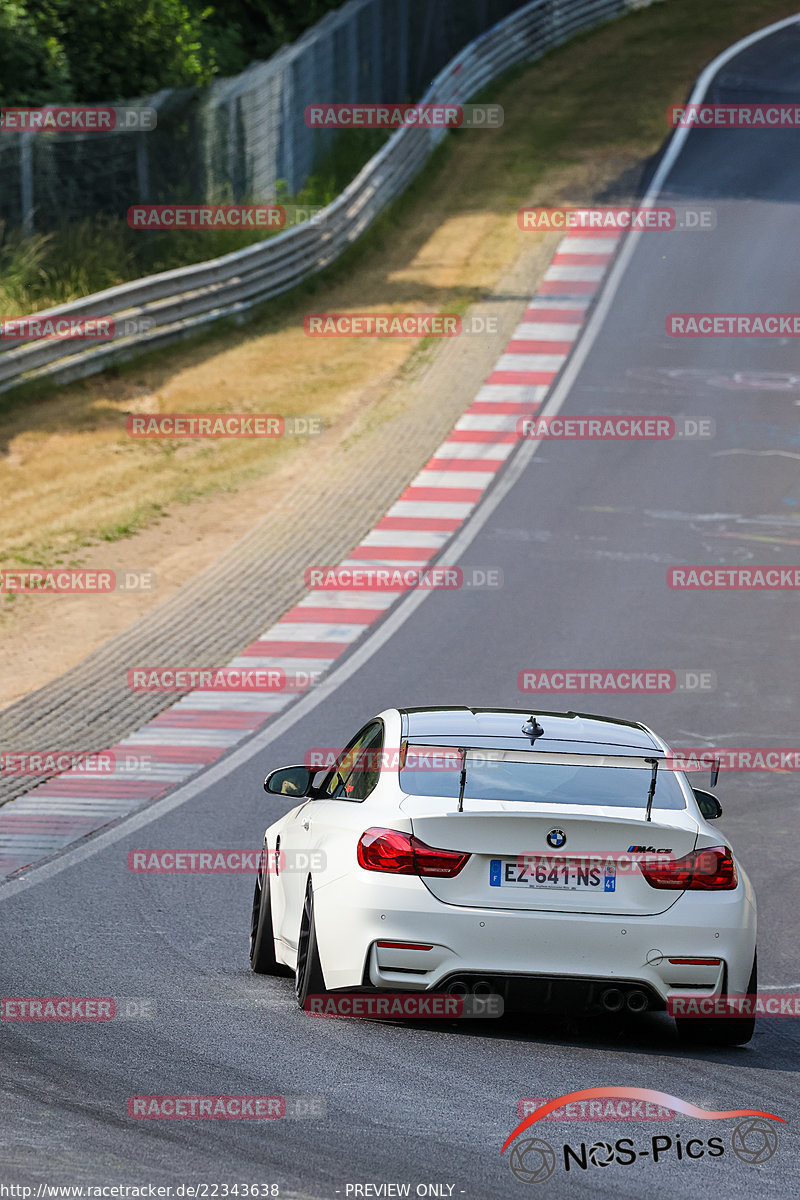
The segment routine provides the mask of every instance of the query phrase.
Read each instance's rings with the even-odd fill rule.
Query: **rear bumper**
[[[475,908],[444,904],[433,897],[419,878],[407,876],[382,877],[377,882],[365,874],[333,881],[315,892],[315,922],[326,986],[331,989],[354,988],[365,982],[389,991],[433,991],[460,977],[575,981],[587,985],[622,984],[644,988],[654,1006],[674,995],[714,996],[722,991],[745,992],[750,975],[756,940],[756,912],[749,883],[742,872],[739,886],[731,892],[681,894],[667,912],[654,916],[619,916]],[[430,945],[429,951],[377,946],[378,941],[403,941]],[[669,962],[670,958],[719,958],[720,965],[682,965]]]

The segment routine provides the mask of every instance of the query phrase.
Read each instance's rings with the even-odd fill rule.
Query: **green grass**
[[[235,230],[133,230],[122,217],[99,216],[25,239],[19,229],[0,229],[0,310],[5,316],[28,315],[149,275],[213,259],[276,234]],[[319,168],[296,195],[291,195],[284,182],[280,180],[276,196],[268,201],[284,205],[323,206],[335,199],[389,136],[381,131],[346,131],[337,138]]]

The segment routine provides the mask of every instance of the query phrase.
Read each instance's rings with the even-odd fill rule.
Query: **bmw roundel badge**
[[[560,828],[555,828],[550,830],[546,837],[547,844],[552,848],[556,849],[564,846],[567,840],[566,835]]]

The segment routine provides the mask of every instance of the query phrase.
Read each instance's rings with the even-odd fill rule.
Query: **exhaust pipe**
[[[606,1011],[615,1013],[621,1011],[625,1003],[625,998],[621,990],[615,987],[608,987],[600,994],[600,1001]]]
[[[457,979],[450,982],[447,987],[447,993],[454,995],[465,997],[469,994],[470,990],[466,982],[460,979]]]
[[[634,989],[629,992],[627,999],[627,1006],[630,1012],[635,1013],[640,1013],[646,1011],[649,1006],[649,1001],[646,993],[639,989]]]
[[[493,994],[493,988],[490,982],[486,980],[480,980],[473,984],[472,989],[472,994],[478,996],[488,996]]]

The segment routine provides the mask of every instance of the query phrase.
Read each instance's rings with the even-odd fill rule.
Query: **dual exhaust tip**
[[[448,985],[446,990],[450,994],[464,997],[469,995],[480,996],[489,996],[495,994],[495,989],[489,981],[485,980],[479,980],[469,985],[465,980],[455,979]]]
[[[625,991],[617,987],[608,987],[601,993],[599,998],[601,1006],[609,1013],[619,1013],[625,1008],[633,1014],[645,1012],[649,1007],[649,1000],[647,994],[643,990],[636,988],[629,989]]]

